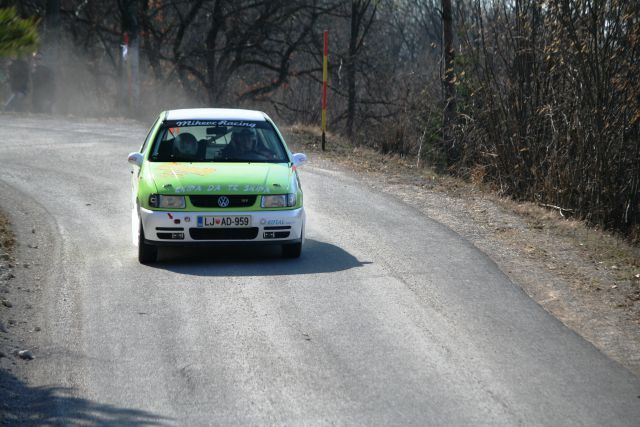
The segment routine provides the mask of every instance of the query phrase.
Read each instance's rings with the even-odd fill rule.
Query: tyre
[[[141,223],[139,227],[138,240],[138,259],[141,264],[147,264],[152,263],[157,261],[157,257],[158,249],[156,246],[145,243],[144,231]]]
[[[298,243],[282,245],[282,256],[285,258],[296,258],[300,257],[302,249],[302,242],[298,242]]]

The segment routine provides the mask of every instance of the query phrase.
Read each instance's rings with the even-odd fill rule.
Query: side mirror
[[[143,162],[143,156],[142,154],[137,152],[133,152],[128,155],[128,162],[133,165],[137,165],[135,166],[141,167],[141,166]]]
[[[305,154],[301,153],[296,153],[292,155],[293,160],[293,164],[297,167],[299,167],[303,165],[307,161],[307,157]]]

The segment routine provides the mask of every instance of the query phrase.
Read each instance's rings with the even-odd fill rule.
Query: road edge
[[[34,373],[44,356],[40,352],[47,332],[46,313],[51,307],[46,303],[58,278],[54,265],[61,255],[61,240],[54,217],[41,205],[6,182],[0,179],[0,209],[8,219],[15,241],[12,253],[12,266],[8,280],[0,281],[3,297],[10,302],[11,307],[5,307],[2,318],[10,319],[12,324],[1,332],[0,350],[7,356],[0,359],[0,424],[14,425],[34,421],[30,416],[29,407],[36,401],[40,404],[54,404],[54,402],[41,402],[42,393],[38,386],[32,386]]]

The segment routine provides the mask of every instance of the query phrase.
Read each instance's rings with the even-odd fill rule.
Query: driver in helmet
[[[253,131],[249,129],[241,129],[232,133],[231,140],[227,147],[225,147],[224,152],[225,157],[240,160],[264,160],[273,158],[273,154],[257,143],[255,135]]]

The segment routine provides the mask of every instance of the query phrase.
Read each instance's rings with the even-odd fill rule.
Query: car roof
[[[266,121],[266,114],[260,111],[240,109],[210,108],[194,108],[190,109],[182,109],[170,110],[166,112],[165,120],[241,120],[262,121]]]

